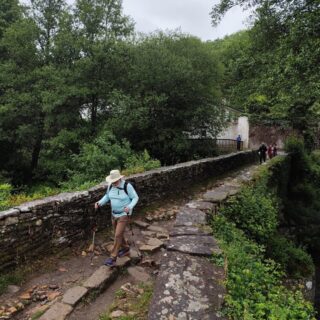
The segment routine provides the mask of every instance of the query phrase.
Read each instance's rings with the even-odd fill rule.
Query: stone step
[[[181,236],[173,237],[167,245],[167,250],[172,251],[176,251],[193,255],[206,256],[210,256],[215,253],[216,254],[220,254],[221,252],[216,242],[212,236],[186,235],[188,236]]]
[[[66,291],[62,298],[62,302],[57,302],[50,307],[38,320],[65,320],[70,314],[78,303],[82,301],[84,297],[93,291],[102,291],[116,279],[120,272],[122,268],[135,261],[130,259],[130,258],[126,256],[117,259],[116,267],[112,268],[103,265],[98,268],[90,277],[86,279],[82,285],[73,287]]]

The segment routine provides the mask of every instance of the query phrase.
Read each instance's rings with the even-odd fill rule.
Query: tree
[[[299,130],[309,142],[307,144],[312,145],[320,120],[319,106],[320,96],[318,85],[320,81],[319,71],[319,39],[320,25],[318,17],[320,13],[320,6],[318,1],[294,1],[289,3],[283,0],[277,0],[272,2],[260,0],[256,1],[245,0],[237,1],[222,1],[214,7],[212,12],[213,24],[216,24],[225,12],[234,5],[255,6],[255,19],[253,27],[247,31],[249,42],[243,44],[243,48],[238,55],[223,61],[227,66],[227,90],[225,91],[226,99],[232,102],[237,101],[246,106],[254,96],[265,96],[267,103],[261,106],[264,110],[257,109],[252,113],[253,117],[261,116],[261,111],[265,114],[264,118],[267,123],[278,123],[282,125],[286,124]],[[231,44],[232,48],[237,48],[238,44],[235,39]],[[222,56],[232,49],[225,47]],[[243,71],[238,78],[238,69]],[[222,41],[229,41],[229,38]]]
[[[49,136],[56,121],[51,117],[64,102],[63,83],[60,72],[56,69],[53,53],[54,41],[59,29],[59,16],[63,11],[64,4],[61,0],[51,1],[45,1],[33,0],[29,15],[10,26],[6,31],[2,40],[3,46],[8,54],[8,58],[0,65],[2,77],[0,81],[4,94],[0,101],[4,115],[0,127],[4,132],[2,143],[8,148],[13,151],[4,162],[4,168],[8,171],[15,170],[14,182],[19,184],[30,182],[37,169],[43,142]]]
[[[116,71],[118,67],[116,58],[114,54],[116,45],[132,34],[133,30],[133,24],[129,17],[122,14],[122,0],[77,0],[76,5],[75,14],[77,23],[78,37],[81,49],[81,58],[77,62],[77,73],[75,81],[81,83],[82,99],[82,103],[83,109],[88,110],[90,115],[92,133],[95,133],[98,123],[98,113],[105,111],[108,107],[108,95],[114,88],[114,82],[118,75]]]
[[[192,147],[188,135],[197,135],[204,129],[214,137],[221,128],[223,122],[222,117],[222,109],[218,107],[220,100],[220,88],[219,83],[221,75],[221,66],[216,60],[210,47],[203,43],[199,39],[179,34],[165,34],[159,33],[138,39],[127,51],[133,55],[133,65],[129,68],[128,85],[124,94],[118,93],[114,95],[114,102],[111,106],[112,124],[113,129],[118,135],[129,139],[135,149],[140,150],[148,149],[153,157],[160,159],[162,163],[170,164],[190,159],[193,155]]]

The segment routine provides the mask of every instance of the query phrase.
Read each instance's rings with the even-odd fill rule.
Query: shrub
[[[291,136],[287,138],[285,142],[285,151],[289,153],[300,153],[304,152],[304,143],[302,138],[300,137],[295,136]]]
[[[221,212],[228,218],[235,222],[237,226],[243,230],[247,234],[257,240],[264,242],[275,232],[277,225],[277,217],[278,215],[277,204],[275,200],[271,195],[265,194],[255,190],[251,187],[246,187],[241,191],[237,197],[228,201],[226,205]]]
[[[266,252],[267,252],[267,255],[279,263],[290,277],[299,278],[309,276],[313,274],[315,270],[313,262],[311,256],[307,253],[300,247],[296,247],[294,243],[283,236],[279,235],[275,235],[269,239]]]
[[[267,260],[263,258],[264,248],[249,240],[241,230],[237,229],[235,225],[227,221],[225,217],[221,216],[216,216],[212,223],[215,236],[219,239],[220,244],[228,260],[228,276],[226,281],[227,293],[225,300],[226,304],[224,313],[232,319],[256,320],[269,319],[277,320],[294,319],[315,319],[312,304],[304,300],[300,291],[292,292],[286,289],[281,283],[281,278],[283,274],[280,270],[279,265],[272,260]]]
[[[0,184],[0,210],[5,210],[10,206],[9,202],[9,198],[12,188],[13,187],[9,184],[5,183],[4,184]]]
[[[126,169],[124,171],[123,169],[123,174],[127,175],[146,171],[156,168],[160,167],[161,165],[160,161],[151,159],[151,158],[147,150],[143,150],[145,151],[140,154],[133,154],[127,158],[124,165]]]

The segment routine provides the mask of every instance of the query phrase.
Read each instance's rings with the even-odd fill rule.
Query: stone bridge
[[[94,219],[102,227],[110,225],[110,210],[107,208],[96,214],[93,209],[93,203],[102,197],[106,189],[106,184],[102,183],[86,191],[68,193],[64,193],[27,203],[0,213],[0,271],[16,266],[30,259],[52,252],[57,249],[66,247],[78,240],[86,239],[89,234],[90,226]],[[192,161],[162,168],[130,176],[126,180],[135,182],[140,196],[139,206],[143,207],[155,201],[178,192],[206,179],[215,177],[245,165],[256,161],[256,153],[249,151],[245,151],[212,158],[208,158],[197,161]]]

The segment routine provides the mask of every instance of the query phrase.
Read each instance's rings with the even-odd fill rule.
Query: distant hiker
[[[114,230],[114,243],[110,258],[105,261],[105,265],[110,266],[115,266],[117,258],[129,254],[129,246],[127,242],[124,238],[124,234],[126,226],[128,223],[134,207],[137,203],[139,198],[135,190],[131,184],[123,180],[124,176],[120,174],[119,170],[111,170],[110,175],[105,178],[108,183],[108,187],[106,193],[102,199],[94,204],[96,209],[97,209],[110,201],[112,213],[112,223]]]
[[[241,135],[239,134],[236,139],[237,145],[237,151],[240,151],[241,149]]]
[[[277,145],[276,142],[273,146],[273,157],[277,156]]]
[[[272,159],[273,155],[273,148],[271,144],[270,144],[267,149],[268,158],[271,159]]]
[[[260,163],[261,164],[266,161],[266,157],[267,149],[266,145],[263,143],[262,143],[259,148],[258,151]]]

